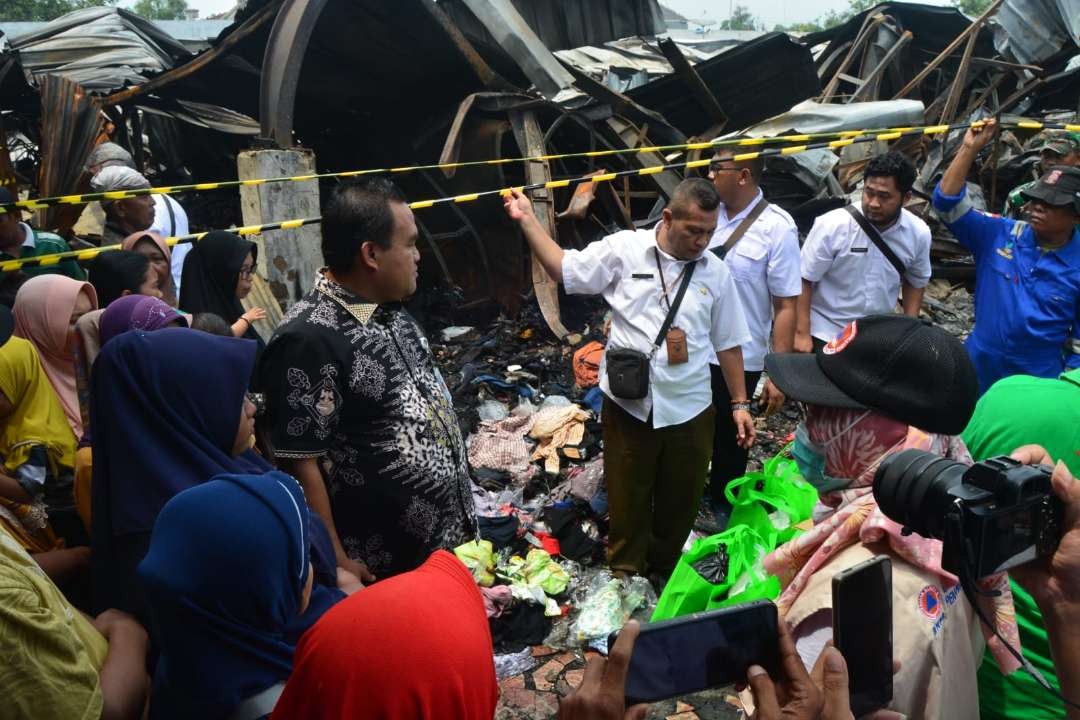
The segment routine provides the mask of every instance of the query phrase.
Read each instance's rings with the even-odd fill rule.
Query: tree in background
[[[115,5],[117,0],[3,0],[0,4],[0,20],[13,21],[50,21],[72,11],[90,7],[110,5]]]
[[[952,4],[964,14],[974,18],[979,16],[991,5],[991,0],[952,0]]]
[[[756,30],[759,26],[757,19],[750,11],[748,7],[741,5],[735,7],[731,16],[720,23],[720,29],[725,30]]]
[[[187,0],[138,0],[131,9],[136,14],[148,20],[181,20],[185,17],[184,13],[187,8]]]

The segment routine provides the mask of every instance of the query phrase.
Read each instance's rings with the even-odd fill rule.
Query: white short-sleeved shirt
[[[155,204],[155,215],[154,220],[148,230],[159,234],[164,237],[189,235],[189,224],[186,212],[178,202],[166,195],[157,194],[153,196]],[[179,295],[181,280],[181,275],[185,257],[192,247],[192,243],[178,243],[171,248],[171,273],[173,277],[175,289]]]
[[[734,280],[751,336],[750,341],[742,346],[745,371],[761,371],[764,367],[764,358],[768,350],[773,318],[772,297],[797,297],[801,292],[800,255],[797,228],[791,216],[778,206],[770,204],[755,221],[727,255],[724,260]],[[724,205],[720,206],[718,225],[709,245],[710,250],[721,248],[762,198],[760,190],[757,195],[743,211],[729,218]]]
[[[817,218],[803,246],[801,253],[801,277],[815,284],[812,296],[810,318],[811,336],[827,342],[836,337],[850,321],[867,315],[895,312],[902,281],[890,262],[878,249],[846,209],[838,208]],[[903,208],[898,219],[889,229],[879,231],[883,239],[898,257],[906,269],[905,281],[913,287],[920,288],[928,284],[931,273],[930,257],[931,233],[926,223]]]
[[[689,358],[687,363],[668,365],[666,344],[662,342],[651,362],[651,380],[649,394],[639,401],[613,397],[606,376],[606,354],[599,371],[601,390],[629,413],[644,423],[652,412],[652,427],[659,428],[688,422],[712,404],[709,363],[717,352],[748,343],[750,336],[733,280],[725,264],[708,251],[699,259],[673,325],[685,331]],[[581,251],[567,250],[562,265],[564,288],[570,294],[601,294],[613,310],[608,348],[631,348],[648,354],[667,314],[653,248],[657,248],[671,300],[677,291],[676,280],[688,262],[678,260],[658,248],[655,229],[622,231],[594,242]]]

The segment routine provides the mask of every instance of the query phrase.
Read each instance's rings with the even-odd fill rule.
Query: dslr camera
[[[1051,468],[1024,465],[1006,456],[1000,456],[969,466],[920,450],[910,449],[892,455],[882,462],[875,475],[872,492],[880,508],[889,518],[922,536],[943,540],[942,568],[961,578],[979,579],[1053,553],[1061,540],[1064,509],[1063,503],[1051,492]]]

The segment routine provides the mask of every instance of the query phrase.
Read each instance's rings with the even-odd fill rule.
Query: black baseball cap
[[[14,320],[12,312],[6,305],[0,305],[0,346],[3,346],[9,340],[13,333],[14,329]]]
[[[951,435],[961,434],[972,416],[978,397],[978,383],[975,370],[962,344],[946,331],[924,320],[894,314],[869,316],[850,323],[839,337],[813,353],[772,353],[766,356],[765,367],[772,382],[789,397],[807,403],[829,407],[873,410],[929,432]]]
[[[1065,166],[1054,166],[1047,171],[1032,188],[1021,191],[1021,195],[1027,200],[1037,199],[1051,206],[1071,206],[1080,214],[1080,168]]]

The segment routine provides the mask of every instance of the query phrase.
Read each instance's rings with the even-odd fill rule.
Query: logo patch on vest
[[[917,602],[920,612],[928,618],[936,621],[943,614],[943,601],[940,589],[935,586],[929,585],[921,590],[917,598]]]

